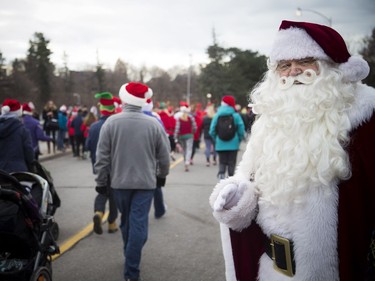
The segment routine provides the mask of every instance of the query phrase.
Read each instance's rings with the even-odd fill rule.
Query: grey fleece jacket
[[[169,174],[170,156],[170,148],[169,141],[163,129],[155,118],[146,115],[142,112],[140,107],[130,105],[126,105],[123,112],[110,116],[101,128],[96,154],[95,170],[97,171],[96,182],[98,186],[105,186],[107,182],[107,176],[110,175],[111,183],[111,187],[115,189],[154,189],[156,186],[156,174],[158,171],[158,176],[164,178]]]

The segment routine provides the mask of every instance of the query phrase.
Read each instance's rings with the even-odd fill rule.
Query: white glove
[[[239,202],[245,190],[246,186],[246,182],[242,182],[238,185],[232,183],[225,186],[220,192],[215,202],[213,207],[214,211],[220,211],[224,209],[225,209],[229,210]]]

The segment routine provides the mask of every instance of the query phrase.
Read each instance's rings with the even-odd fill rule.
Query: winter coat
[[[24,125],[28,130],[30,134],[31,138],[32,145],[34,152],[40,151],[39,150],[39,141],[52,141],[52,138],[46,135],[43,130],[41,126],[40,122],[30,115],[24,115],[23,118],[23,123]]]
[[[17,117],[11,117],[8,114],[0,116],[0,169],[9,172],[28,171],[30,166],[34,159],[34,153],[31,140],[30,133],[22,123]]]
[[[64,112],[59,111],[58,114],[58,118],[59,130],[66,131],[68,130],[67,124],[68,122],[68,118],[66,113]]]
[[[86,141],[85,145],[87,150],[90,152],[90,156],[92,163],[93,167],[94,166],[96,159],[96,153],[99,136],[101,128],[109,116],[102,116],[99,120],[93,123],[90,127]]]
[[[197,125],[193,116],[189,115],[187,115],[187,120],[183,120],[180,115],[178,119],[177,117],[176,124],[174,134],[174,139],[177,140],[178,138],[182,139],[186,139],[193,138],[194,134],[195,133],[197,129]]]
[[[215,151],[232,151],[239,150],[240,143],[243,138],[245,133],[244,124],[241,116],[237,113],[233,107],[224,105],[225,106],[220,106],[217,112],[213,118],[211,124],[210,128],[209,133],[215,142]],[[237,133],[235,135],[231,140],[227,141],[221,140],[217,134],[216,127],[218,120],[218,118],[221,116],[229,115],[232,114],[234,118],[234,123],[237,129]]]
[[[210,203],[212,207],[221,189],[230,184],[247,184],[239,203],[228,210],[214,211],[214,217],[231,230],[222,231],[222,239],[227,271],[226,270],[227,281],[244,280],[250,281],[261,280],[282,281],[286,280],[301,281],[311,280],[328,281],[342,281],[373,280],[374,276],[368,277],[370,246],[375,230],[375,120],[375,89],[358,83],[354,101],[348,115],[351,126],[350,139],[345,148],[348,154],[351,170],[351,179],[341,181],[333,180],[325,188],[329,188],[329,193],[321,192],[322,188],[314,187],[304,194],[305,204],[281,204],[266,202],[258,198],[259,192],[256,188],[256,179],[250,182],[247,174],[250,169],[248,160],[251,156],[246,149],[234,176],[224,180],[217,185],[210,197]],[[292,241],[296,271],[295,277],[290,278],[275,270],[271,259],[265,252],[265,243],[264,235],[276,234]]]
[[[83,130],[82,132],[81,127],[83,123],[83,118],[81,114],[77,114],[77,115],[72,121],[70,125],[74,130],[74,136],[83,136]]]
[[[115,189],[154,189],[156,186],[156,179],[155,175],[158,166],[158,176],[164,178],[169,174],[170,154],[170,147],[168,138],[163,128],[155,118],[148,116],[142,112],[140,107],[134,106],[127,104],[121,113],[118,113],[109,117],[101,128],[96,154],[95,170],[97,173],[96,181],[98,186],[103,186],[107,185],[107,178],[110,174],[111,183],[111,187]]]
[[[167,135],[173,136],[174,134],[174,133],[176,122],[175,117],[174,119],[173,115],[169,115],[168,113],[164,111],[161,111],[158,113],[162,121],[166,131],[169,134]]]

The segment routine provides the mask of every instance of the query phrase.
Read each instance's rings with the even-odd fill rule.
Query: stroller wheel
[[[51,227],[51,233],[53,237],[54,241],[57,241],[59,236],[59,225],[55,222],[54,222]]]
[[[30,281],[52,281],[51,273],[48,269],[47,267],[38,267],[36,271],[35,271],[31,277]]]

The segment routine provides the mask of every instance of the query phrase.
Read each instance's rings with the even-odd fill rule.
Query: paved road
[[[193,281],[206,280],[224,281],[224,264],[220,241],[219,226],[212,216],[208,201],[209,196],[216,181],[217,166],[206,167],[202,149],[196,153],[194,164],[188,172],[184,172],[182,162],[172,168],[164,191],[165,201],[168,206],[167,214],[157,221],[153,216],[153,209],[151,209],[150,216],[149,238],[144,248],[141,266],[141,274],[145,281]],[[55,218],[60,227],[59,246],[65,245],[83,229],[92,222],[94,195],[94,178],[89,160],[79,160],[72,157],[71,153],[58,154],[51,158],[44,156],[42,163],[52,174],[56,188],[63,205],[57,210]],[[110,234],[106,232],[102,235],[90,234],[70,249],[53,261],[53,281],[77,280],[84,281],[123,280],[123,267],[124,259],[122,251],[123,244],[120,233]],[[107,230],[106,224],[103,230]]]

